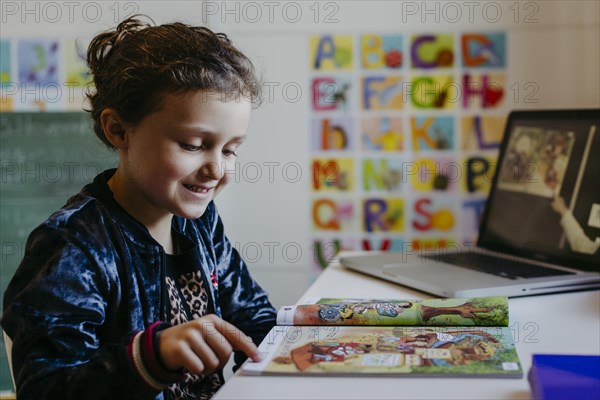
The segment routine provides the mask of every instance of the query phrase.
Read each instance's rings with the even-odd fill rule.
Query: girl
[[[94,90],[88,93],[96,136],[120,155],[117,169],[105,171],[32,232],[27,243],[24,258],[5,293],[2,327],[13,341],[12,359],[18,399],[71,398],[210,398],[223,382],[222,369],[234,350],[236,367],[248,356],[258,361],[257,345],[275,323],[275,312],[263,290],[252,280],[246,266],[225,235],[213,198],[227,183],[227,172],[233,171],[238,147],[244,142],[253,104],[260,100],[260,87],[250,61],[232,45],[227,36],[180,23],[152,26],[132,16],[113,30],[95,36],[88,49],[87,62],[94,79]]]

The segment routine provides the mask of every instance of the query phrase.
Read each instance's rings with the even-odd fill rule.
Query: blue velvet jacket
[[[13,369],[20,399],[70,398],[85,399],[112,399],[148,397],[127,356],[127,346],[134,332],[148,328],[153,322],[165,320],[168,303],[165,287],[165,254],[163,249],[150,235],[146,228],[130,216],[115,201],[106,182],[115,170],[103,172],[29,235],[23,260],[4,294],[4,312],[1,322],[2,327],[13,340]],[[201,218],[192,220],[175,217],[172,226],[198,244],[196,261],[211,295],[209,311],[232,323],[251,337],[258,344],[275,323],[275,312],[263,290],[251,278],[244,262],[225,236],[223,225],[212,201]],[[243,361],[243,354],[235,354],[237,365]]]

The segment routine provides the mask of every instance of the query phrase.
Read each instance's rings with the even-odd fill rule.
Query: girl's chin
[[[176,215],[183,218],[190,219],[197,219],[203,216],[206,210],[208,204],[201,207],[196,206],[196,207],[184,209],[179,212],[173,213]]]

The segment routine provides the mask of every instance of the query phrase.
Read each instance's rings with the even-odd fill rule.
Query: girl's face
[[[203,215],[208,204],[227,183],[227,176],[235,170],[236,152],[245,139],[251,113],[251,102],[241,98],[223,102],[221,95],[197,91],[187,93],[166,95],[159,110],[146,116],[139,124],[126,128],[126,145],[119,151],[122,182],[117,184],[119,195],[114,194],[122,206],[142,222],[158,220],[175,215],[187,218],[197,218]]]

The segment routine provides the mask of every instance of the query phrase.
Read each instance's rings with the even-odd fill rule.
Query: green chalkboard
[[[76,193],[102,170],[116,166],[116,154],[105,147],[93,133],[91,117],[88,113],[81,112],[57,113],[0,113],[0,161],[1,165],[0,216],[0,226],[2,253],[0,273],[0,287],[2,295],[20,262],[29,232],[42,222],[54,211],[61,207],[71,195]],[[13,390],[9,372],[4,344],[2,340],[0,364],[0,390]]]

